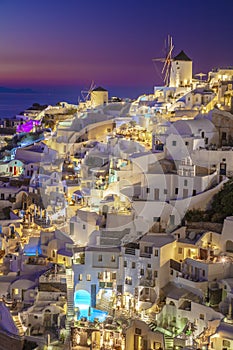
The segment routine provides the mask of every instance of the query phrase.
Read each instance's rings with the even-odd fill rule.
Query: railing
[[[52,274],[48,276],[43,276],[43,275],[39,278],[39,282],[42,283],[49,283],[54,282],[59,283],[66,284],[66,276],[65,274],[59,275],[60,274],[56,275],[52,275]]]
[[[139,281],[139,285],[141,286],[150,287],[155,287],[155,280],[143,278],[142,277]]]
[[[133,248],[125,248],[125,254],[131,255],[135,255],[135,249]]]
[[[151,254],[150,253],[140,252],[140,257],[147,258],[151,258]]]
[[[99,288],[112,288],[113,286],[113,282],[99,282]]]

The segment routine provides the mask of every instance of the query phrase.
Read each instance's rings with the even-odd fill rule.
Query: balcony
[[[133,248],[127,248],[129,247],[125,248],[125,254],[131,255],[135,255],[135,249]]]
[[[150,253],[140,252],[140,257],[147,258],[151,258],[151,254]]]
[[[149,287],[155,287],[155,280],[144,278],[140,278],[139,283],[140,286]]]
[[[112,290],[113,286],[113,282],[99,282],[99,288],[102,289],[111,288]]]

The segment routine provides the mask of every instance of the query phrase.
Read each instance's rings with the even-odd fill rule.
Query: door
[[[159,189],[157,188],[155,189],[154,190],[154,200],[159,200]]]

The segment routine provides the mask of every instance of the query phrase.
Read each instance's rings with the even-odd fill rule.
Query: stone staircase
[[[12,315],[13,320],[18,330],[19,336],[22,337],[23,337],[25,332],[24,329],[23,325],[22,324],[19,314],[14,314],[16,315]]]
[[[172,337],[165,335],[165,350],[172,350],[174,345],[174,339]]]
[[[112,312],[112,304],[109,300],[108,298],[107,298],[103,295],[101,299],[97,304],[96,306],[98,310],[99,308],[100,310],[108,312],[110,315]]]
[[[74,315],[74,286],[73,271],[71,268],[67,268],[66,270],[66,274],[67,294],[67,305],[66,324],[66,331],[67,333],[65,341],[65,349],[69,349],[70,339],[71,322],[73,321]]]

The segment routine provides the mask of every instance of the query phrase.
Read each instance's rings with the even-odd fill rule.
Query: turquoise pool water
[[[89,321],[94,322],[94,320],[95,318],[99,320],[99,322],[101,322],[105,321],[106,317],[107,317],[108,313],[104,311],[96,309],[91,307],[90,309],[80,309],[78,317],[78,321],[79,320],[83,317],[87,318]]]

